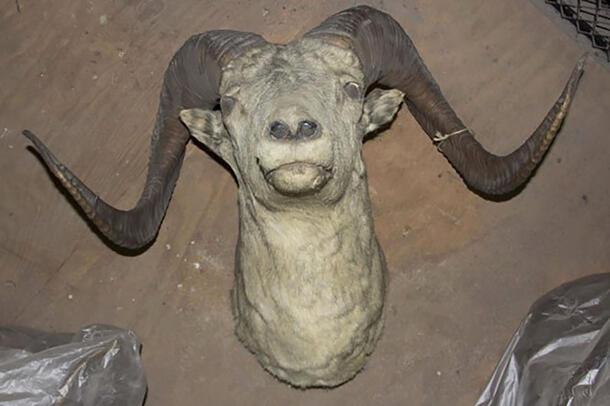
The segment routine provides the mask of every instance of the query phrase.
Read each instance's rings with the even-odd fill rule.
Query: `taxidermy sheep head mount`
[[[453,111],[404,30],[390,15],[370,7],[360,6],[339,12],[290,44],[271,44],[256,34],[231,31],[211,31],[191,37],[174,56],[165,73],[144,190],[133,210],[121,211],[105,203],[64,166],[32,132],[24,131],[54,174],[94,224],[112,243],[135,250],[154,240],[175,186],[190,134],[229,164],[239,183],[240,230],[236,253],[235,284],[232,294],[237,335],[269,372],[297,387],[336,386],[352,378],[363,366],[382,332],[386,271],[383,254],[375,236],[361,147],[364,135],[390,123],[403,100],[423,129],[471,189],[487,195],[505,195],[523,184],[545,155],[566,114],[584,68],[584,59],[578,63],[562,94],[535,132],[518,148],[508,156],[496,156],[485,150]]]

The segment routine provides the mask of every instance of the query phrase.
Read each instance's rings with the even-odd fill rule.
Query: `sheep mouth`
[[[332,176],[332,167],[314,163],[297,161],[280,165],[267,171],[262,168],[264,176],[267,182],[272,185],[275,190],[282,194],[292,196],[299,196],[311,194],[317,192],[325,186]]]

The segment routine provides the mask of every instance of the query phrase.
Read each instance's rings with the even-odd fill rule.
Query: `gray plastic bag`
[[[92,405],[142,405],[146,391],[146,382],[139,355],[140,343],[133,332],[105,325],[93,325],[83,328],[75,334],[57,333],[47,333],[20,327],[0,327],[0,406]]]
[[[481,396],[475,406],[528,406],[533,405],[610,406],[610,273],[589,276],[563,285],[546,294],[535,303],[514,335]]]

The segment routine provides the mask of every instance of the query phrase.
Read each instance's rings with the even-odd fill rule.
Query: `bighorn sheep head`
[[[362,368],[382,330],[386,267],[374,232],[361,147],[364,135],[390,122],[403,100],[420,125],[471,188],[487,195],[507,194],[524,183],[543,157],[567,113],[584,66],[584,59],[577,64],[564,90],[539,127],[518,149],[504,157],[486,152],[450,106],[407,35],[391,16],[370,7],[360,6],[337,13],[299,39],[286,45],[270,44],[256,34],[217,30],[193,36],[175,55],[166,71],[152,143],[148,174],[142,195],[133,210],[120,211],[103,202],[50,153],[47,147],[31,132],[25,131],[50,169],[97,227],[111,242],[134,250],[154,240],[176,182],[190,133],[232,166],[239,185],[240,231],[237,245],[235,283],[232,295],[238,335],[264,367],[276,376],[296,386],[336,386],[353,377]]]
[[[270,208],[280,209],[308,203],[332,204],[342,197],[356,167],[359,175],[364,173],[360,152],[363,135],[392,119],[402,101],[403,95],[399,90],[373,91],[364,99],[363,76],[359,60],[351,51],[335,47],[323,47],[319,40],[306,38],[288,45],[267,44],[248,51],[224,66],[220,88],[220,110],[186,109],[179,114],[193,136],[209,147],[231,166],[240,184],[248,187],[243,192],[252,194],[252,198]]]

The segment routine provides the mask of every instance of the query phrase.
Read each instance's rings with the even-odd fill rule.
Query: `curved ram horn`
[[[189,136],[188,130],[179,119],[180,110],[196,107],[207,109],[212,109],[218,104],[221,69],[234,58],[250,48],[263,45],[267,42],[261,37],[254,34],[223,30],[207,32],[193,36],[176,52],[165,73],[154,131],[152,137],[147,179],[141,197],[133,209],[125,211],[116,209],[100,199],[51,153],[47,147],[30,131],[24,129],[23,134],[31,140],[51,172],[55,175],[99,230],[113,243],[131,249],[140,248],[154,239],[164,215],[179,174]]]
[[[352,49],[360,59],[365,76],[365,87],[376,84],[404,91],[407,106],[424,130],[459,173],[470,187],[485,194],[498,195],[509,193],[524,183],[541,160],[559,129],[568,110],[584,68],[585,58],[581,58],[571,75],[562,94],[540,125],[528,139],[512,153],[505,156],[497,156],[487,151],[478,143],[473,134],[462,122],[443,95],[438,85],[428,70],[412,42],[398,23],[390,15],[367,6],[358,6],[333,15],[304,36],[311,38],[317,38],[338,46]]]

